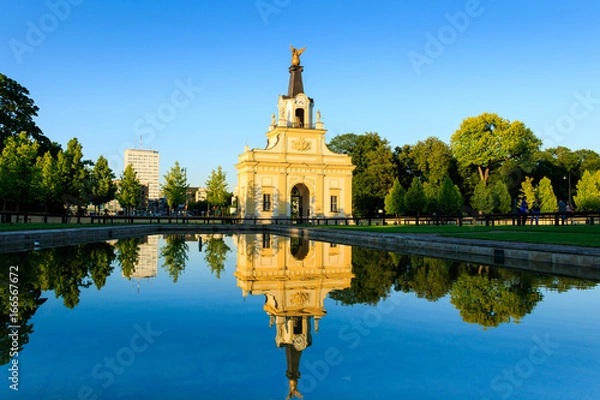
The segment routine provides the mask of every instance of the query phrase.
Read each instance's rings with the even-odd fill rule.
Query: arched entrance
[[[292,188],[290,197],[291,201],[291,218],[297,219],[298,223],[302,223],[303,219],[309,217],[309,200],[310,194],[308,188],[303,184],[297,184]]]

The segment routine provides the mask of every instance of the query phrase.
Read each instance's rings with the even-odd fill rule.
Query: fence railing
[[[337,225],[359,225],[363,226],[386,225],[483,225],[487,226],[502,225],[511,225],[518,226],[527,224],[552,225],[583,224],[593,225],[600,222],[600,212],[579,212],[563,214],[559,213],[541,213],[536,215],[526,214],[490,214],[471,216],[450,216],[434,215],[402,216],[398,218],[387,216],[367,218],[341,217],[330,218],[318,217],[291,218],[287,217],[267,218],[250,217],[242,218],[231,216],[214,217],[202,216],[127,216],[119,215],[85,216],[46,214],[19,212],[0,212],[0,223],[61,223],[84,224],[173,224],[268,224],[285,225],[296,224],[320,226]]]

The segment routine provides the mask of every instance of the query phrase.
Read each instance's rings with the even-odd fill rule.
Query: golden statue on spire
[[[292,65],[295,66],[299,66],[300,64],[300,55],[305,51],[306,47],[304,47],[298,50],[299,49],[295,49],[292,45],[290,45],[290,49],[292,52]]]

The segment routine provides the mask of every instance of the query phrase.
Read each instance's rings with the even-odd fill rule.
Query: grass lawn
[[[436,226],[429,225],[414,226],[403,226],[329,226],[333,229],[348,229],[372,232],[416,234],[435,234],[439,236],[476,239],[549,244],[574,245],[588,247],[600,247],[600,225],[572,225],[560,226],[548,225],[532,226],[528,225],[524,226]]]

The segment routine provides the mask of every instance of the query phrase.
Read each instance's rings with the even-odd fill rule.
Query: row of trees
[[[392,148],[390,142],[375,133],[337,135],[327,145],[333,152],[349,154],[355,167],[353,174],[353,214],[359,216],[373,216],[383,209],[391,215],[429,213],[458,214],[462,212],[505,213],[513,211],[517,199],[524,195],[531,199],[538,198],[542,201],[542,211],[556,211],[558,200],[572,201],[578,210],[597,210],[600,205],[600,180],[596,174],[600,167],[600,155],[592,150],[571,150],[562,146],[541,150],[542,141],[520,121],[511,122],[489,112],[464,120],[448,144],[435,137],[430,137],[413,145]]]
[[[77,207],[80,211],[90,205],[99,206],[116,198],[129,214],[136,207],[144,207],[142,195],[142,185],[132,165],[128,165],[122,173],[118,182],[105,157],[101,156],[94,162],[83,158],[83,147],[76,137],[70,140],[65,151],[58,144],[49,140],[35,123],[34,118],[39,110],[30,97],[28,90],[10,78],[0,74],[0,196],[3,212],[9,207],[18,211],[23,208],[32,209],[42,208],[47,212],[51,210],[68,210],[73,206]],[[164,177],[165,182],[162,188],[170,210],[188,202],[187,191],[189,186],[185,172],[177,161]],[[229,204],[232,194],[227,190],[226,175],[219,166],[217,170],[213,170],[207,182],[207,201],[215,207],[224,208]]]

